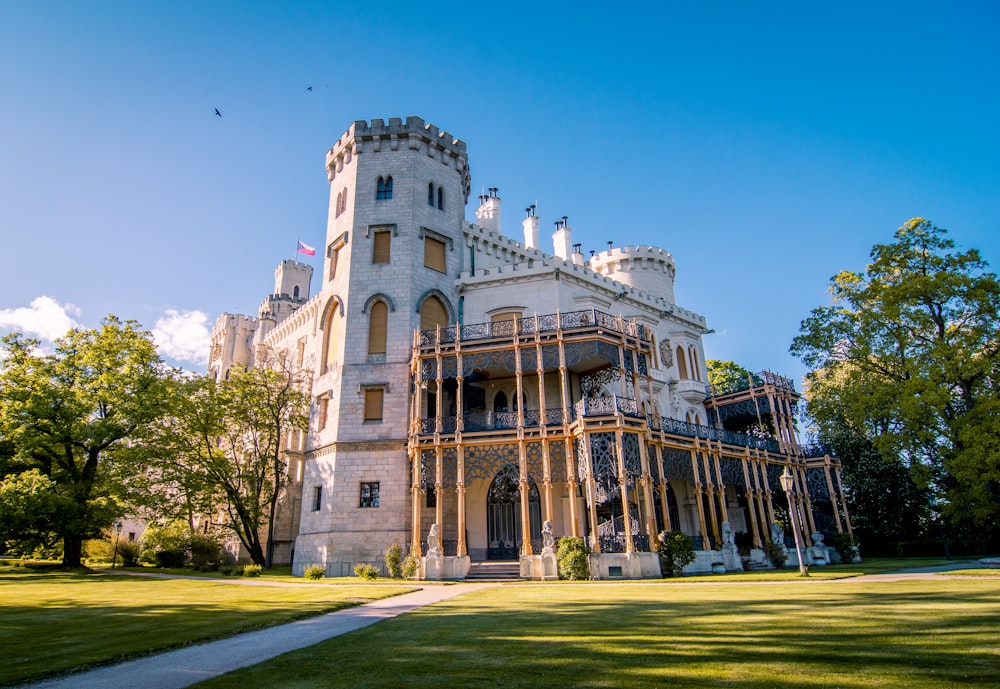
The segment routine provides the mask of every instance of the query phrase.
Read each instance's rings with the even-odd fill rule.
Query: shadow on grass
[[[205,688],[324,687],[335,676],[339,686],[368,687],[595,687],[699,686],[764,687],[984,686],[1000,677],[1000,662],[994,644],[1000,629],[1000,586],[962,582],[955,586],[843,586],[824,584],[824,590],[769,586],[735,591],[698,589],[679,595],[675,589],[620,587],[621,600],[607,600],[608,589],[575,590],[568,594],[555,587],[509,587],[455,599],[197,686]]]

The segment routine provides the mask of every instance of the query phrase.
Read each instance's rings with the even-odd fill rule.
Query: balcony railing
[[[496,322],[444,327],[420,331],[420,346],[429,346],[454,343],[457,339],[463,342],[497,338],[511,338],[516,334],[530,334],[595,327],[615,333],[622,334],[648,342],[649,338],[645,326],[592,309],[591,310],[534,316],[526,318],[496,321]]]
[[[755,436],[665,417],[646,415],[646,420],[650,429],[678,436],[707,440],[779,454],[783,452],[778,441],[772,438]],[[615,415],[619,413],[632,418],[644,418],[639,412],[636,400],[615,396],[610,397],[584,398],[577,402],[570,411],[570,421],[581,418]],[[485,412],[465,414],[463,418],[465,432],[479,432],[513,430],[518,429],[518,412]],[[544,410],[527,410],[523,411],[524,428],[534,428],[543,425],[550,427],[563,425],[562,408],[551,408]],[[804,458],[815,458],[833,454],[828,446],[822,445],[803,445],[796,454]],[[435,418],[419,420],[418,435],[432,435],[436,430]],[[454,433],[457,428],[457,416],[442,417],[441,431],[447,434]]]

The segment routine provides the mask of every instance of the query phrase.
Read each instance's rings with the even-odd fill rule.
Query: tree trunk
[[[70,567],[77,568],[82,566],[82,553],[83,537],[77,534],[71,535],[68,534],[64,536],[64,546],[62,563],[63,567]]]

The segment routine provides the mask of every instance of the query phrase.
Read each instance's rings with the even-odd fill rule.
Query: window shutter
[[[390,261],[391,232],[387,231],[374,232],[374,238],[373,257],[372,261],[374,264],[387,263],[391,262]]]
[[[421,322],[420,326],[421,330],[428,330],[433,329],[437,326],[447,327],[448,323],[448,319],[447,312],[440,300],[435,297],[430,297],[424,301],[421,310]]]
[[[444,243],[433,238],[425,236],[425,267],[444,273],[446,272],[445,253],[446,247]]]
[[[381,388],[365,389],[365,399],[364,420],[369,421],[382,420],[383,416],[383,398],[384,392]]]
[[[369,343],[368,354],[384,354],[386,351],[387,329],[387,305],[383,302],[379,301],[374,303],[370,310],[370,320]]]

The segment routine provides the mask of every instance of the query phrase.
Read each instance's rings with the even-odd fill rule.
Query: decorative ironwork
[[[507,443],[482,446],[473,446],[465,448],[465,477],[467,483],[477,479],[485,479],[493,477],[504,464],[512,463],[516,466],[518,459],[518,444]]]
[[[610,397],[585,397],[578,401],[574,406],[576,417],[601,416],[613,415],[619,413],[632,417],[641,417],[636,400],[615,396]]]
[[[618,370],[614,368],[609,367],[593,372],[587,375],[580,376],[580,387],[585,397],[595,397],[605,386],[620,380],[620,375]]]
[[[456,448],[444,448],[442,451],[442,471],[443,475],[442,480],[443,486],[447,488],[455,488],[457,484],[457,458],[458,453]]]
[[[719,460],[720,469],[724,485],[729,485],[746,488],[746,482],[741,461],[735,458],[723,456]]]
[[[655,447],[650,443],[647,447],[647,456],[651,478],[654,485],[659,484],[661,473],[660,464]]]
[[[515,372],[516,368],[514,352],[510,350],[505,350],[501,351],[479,352],[463,355],[463,365],[465,370],[482,370],[499,369],[509,373]]]
[[[525,452],[528,475],[529,480],[539,481],[543,480],[544,472],[542,446],[541,442],[529,442],[525,444]]]
[[[565,443],[561,440],[553,440],[548,443],[549,453],[550,475],[553,483],[560,483],[567,481],[567,473]]]
[[[420,463],[420,487],[425,491],[432,491],[435,489],[436,477],[436,458],[434,450],[425,450],[421,452]]]
[[[595,310],[581,311],[537,316],[537,332],[552,332],[558,329],[576,329],[596,326],[604,330],[633,337],[645,342],[649,342],[649,334],[644,326]],[[529,318],[465,325],[458,332],[454,326],[437,328],[420,331],[420,344],[425,347],[432,346],[439,342],[445,344],[454,342],[457,334],[464,341],[494,338],[510,338],[516,333],[533,334],[536,329],[536,316]]]
[[[639,450],[640,446],[639,442],[638,435],[633,433],[623,433],[622,438],[622,462],[624,466],[626,478],[630,481],[637,479],[642,474]]]
[[[661,449],[663,460],[664,476],[669,480],[682,480],[690,483],[694,483],[694,476],[691,464],[691,457],[689,451],[666,447]]]
[[[519,470],[515,464],[507,463],[498,470],[490,486],[487,496],[487,534],[488,540],[487,559],[517,559],[522,538],[520,511],[521,499]],[[540,508],[539,492],[535,483],[529,479],[528,490],[529,524],[530,529],[529,538],[533,541],[541,539]]]
[[[826,500],[830,499],[829,486],[826,480],[826,474],[824,470],[819,468],[806,468],[806,485],[809,495],[814,499],[821,498]]]

